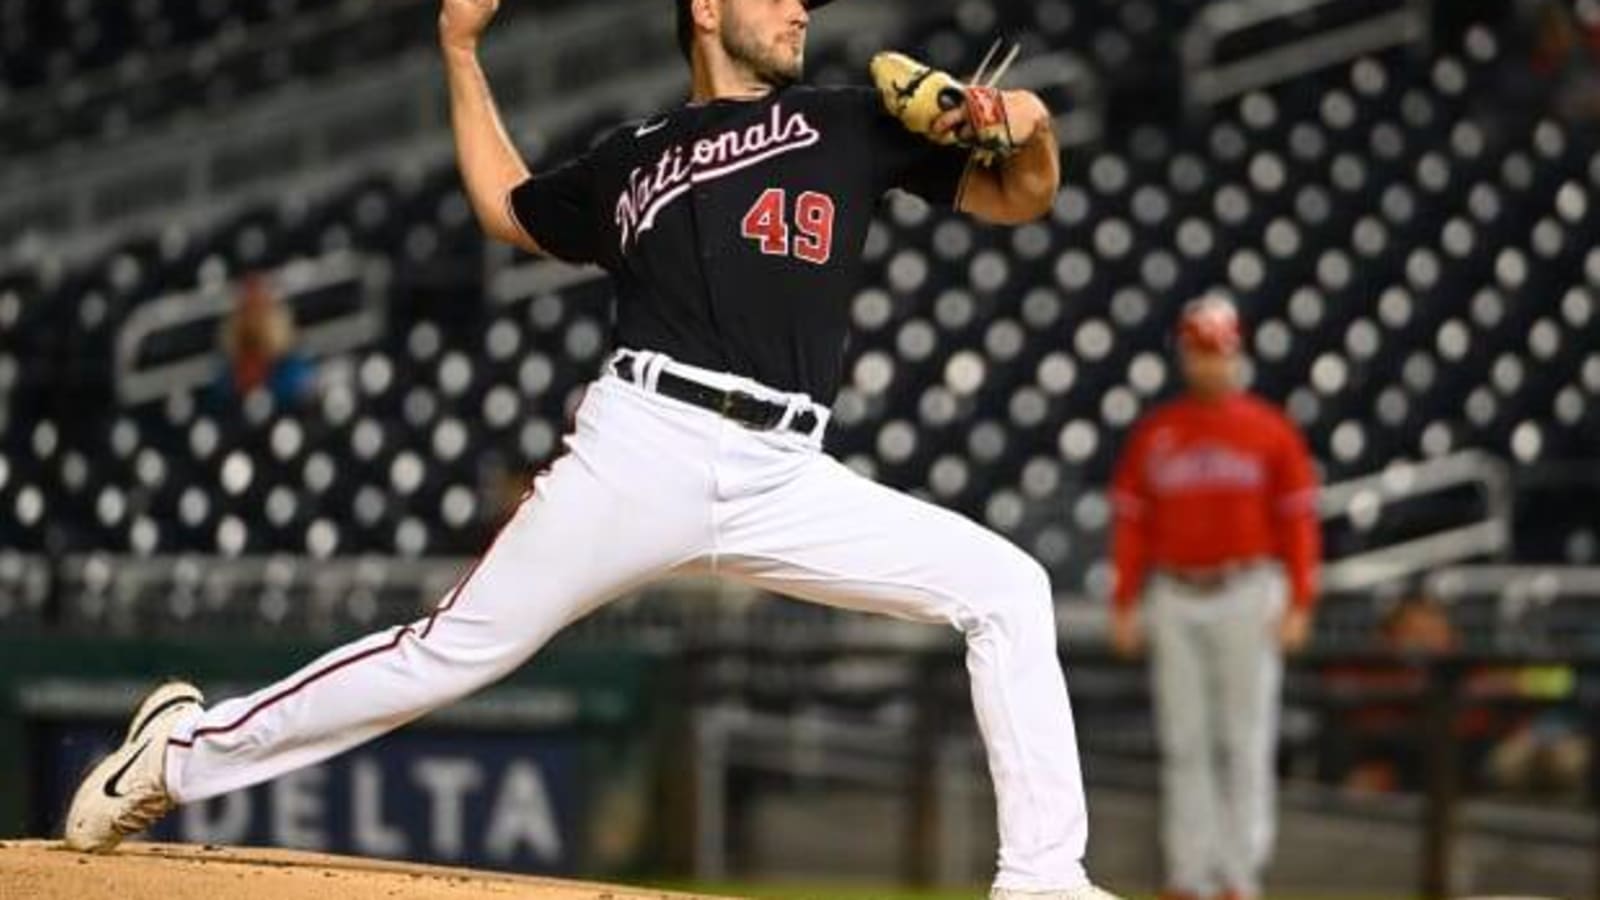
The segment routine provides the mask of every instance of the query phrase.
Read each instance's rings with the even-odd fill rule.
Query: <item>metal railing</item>
[[[889,788],[903,798],[899,868],[907,882],[923,886],[936,883],[942,870],[940,836],[949,830],[948,766],[952,747],[970,746],[972,734],[960,643],[948,637],[940,645],[923,648],[698,642],[685,657],[697,717],[687,735],[696,775],[687,790],[694,794],[697,877],[715,877],[735,868],[729,856],[726,776],[739,767],[799,776],[822,770],[827,761],[844,757],[852,764],[825,772],[859,787]],[[1562,846],[1567,857],[1588,855],[1591,883],[1600,889],[1600,772],[1592,768],[1586,805],[1541,816],[1534,809],[1496,817],[1467,814],[1462,751],[1453,728],[1462,712],[1489,707],[1536,710],[1560,708],[1580,714],[1590,741],[1600,747],[1600,658],[1594,655],[1450,654],[1431,656],[1324,652],[1292,658],[1285,702],[1335,712],[1368,704],[1399,705],[1413,711],[1409,734],[1422,760],[1423,783],[1420,798],[1399,821],[1415,830],[1420,848],[1411,875],[1418,897],[1454,897],[1467,888],[1469,831]],[[1077,648],[1063,655],[1080,720],[1090,721],[1097,703],[1124,710],[1148,705],[1147,682],[1133,665],[1095,649]],[[1473,691],[1469,675],[1486,667],[1546,666],[1555,664],[1575,672],[1571,689],[1558,695],[1486,697]],[[725,695],[739,684],[762,683],[769,668],[803,687],[806,714],[798,719],[728,707]],[[1404,669],[1418,676],[1406,689],[1331,690],[1317,681],[1321,670],[1353,666]],[[844,663],[898,665],[903,676],[864,688],[839,686],[830,672]],[[902,700],[907,716],[870,726],[825,713],[831,707],[857,710],[888,699]],[[960,760],[968,772],[981,771],[980,759]],[[1088,752],[1095,730],[1086,727],[1079,732]],[[1512,827],[1494,826],[1490,819],[1514,820]]]
[[[1430,0],[1382,0],[1368,3],[1369,12],[1351,17],[1349,10],[1354,0],[1222,0],[1206,7],[1197,15],[1181,40],[1180,50],[1185,69],[1186,100],[1194,107],[1205,106],[1386,48],[1423,42],[1429,34]],[[1230,41],[1267,27],[1284,27],[1289,34],[1231,57],[1225,52]]]
[[[1494,456],[1473,451],[1425,462],[1397,465],[1379,473],[1329,485],[1321,495],[1321,511],[1327,519],[1369,514],[1385,505],[1425,499],[1435,492],[1470,488],[1482,494],[1482,513],[1474,521],[1451,524],[1437,533],[1348,555],[1325,566],[1326,590],[1358,594],[1393,580],[1428,577],[1427,586],[1444,597],[1496,587],[1505,590],[1542,598],[1552,590],[1575,596],[1587,592],[1600,577],[1596,570],[1556,566],[1484,566],[1509,548],[1512,500],[1508,465]],[[307,603],[329,608],[367,584],[355,576],[370,565],[359,558],[322,559],[294,556],[230,558],[192,556],[143,558],[95,554],[57,559],[13,555],[0,561],[0,604],[8,593],[38,599],[40,579],[66,579],[66,593],[116,594],[145,605],[171,596],[177,574],[196,582],[205,577],[229,588],[220,594],[244,596],[276,587]],[[813,614],[807,607],[762,599],[765,595],[731,585],[701,585],[689,593],[721,597],[727,605],[637,604],[623,602],[584,626],[613,640],[638,635],[677,641],[690,632],[714,627],[721,633],[776,635],[801,634],[836,642],[897,640],[914,647],[928,640],[929,631],[858,617]],[[426,608],[470,561],[456,556],[384,562],[384,602],[364,617],[344,618],[340,627],[351,628],[385,618],[391,620]],[[1062,635],[1076,642],[1097,641],[1105,628],[1106,610],[1100,598],[1064,593],[1057,596]],[[587,272],[553,264],[505,270],[507,296],[522,296]],[[235,629],[258,617],[233,605],[202,608],[185,628],[211,621]],[[171,615],[161,607],[125,612],[165,622]],[[98,582],[85,581],[85,567],[108,573]],[[169,581],[168,591],[145,589],[163,577]],[[1508,635],[1514,634],[1515,619],[1502,617]],[[292,573],[287,582],[267,579],[273,573]],[[400,590],[414,578],[422,590]],[[1513,603],[1508,609],[1527,609],[1533,606]]]
[[[1509,467],[1504,461],[1480,451],[1468,451],[1428,461],[1394,463],[1383,471],[1326,486],[1319,496],[1319,511],[1325,522],[1338,517],[1376,519],[1388,505],[1465,486],[1481,491],[1483,512],[1479,519],[1388,546],[1373,548],[1326,564],[1322,584],[1327,591],[1355,591],[1467,561],[1501,557],[1511,547],[1512,491]]]
[[[280,298],[298,322],[296,348],[314,356],[330,356],[370,344],[385,331],[390,264],[384,259],[340,251],[318,258],[297,260],[267,274],[270,289]],[[235,306],[239,285],[229,282],[163,296],[139,306],[129,316],[117,334],[114,359],[116,388],[120,401],[130,405],[164,398],[175,392],[189,391],[213,380],[225,361],[220,347],[171,359],[152,358],[144,348],[166,335],[201,330],[215,335]],[[311,315],[310,305],[330,292],[343,295],[333,314]]]
[[[184,222],[198,225],[219,220],[238,209],[294,191],[321,192],[370,171],[419,171],[447,161],[452,153],[446,87],[431,41],[427,48],[405,53],[390,63],[318,83],[315,88],[286,89],[182,131],[145,135],[113,146],[55,153],[8,168],[0,187],[0,272],[31,259],[73,259],[96,253],[128,234]],[[642,114],[684,91],[688,82],[674,41],[672,17],[653,0],[613,0],[579,4],[554,15],[513,15],[494,29],[482,52],[483,63],[512,134],[534,145],[605,108],[616,105]],[[813,22],[813,40],[823,42],[890,31],[900,26],[899,3],[841,4]]]
[[[1430,573],[1425,581],[1425,587],[1430,594],[1445,597],[1476,595],[1522,596],[1547,600],[1577,597],[1600,597],[1600,566],[1554,566],[1495,564],[1453,566]]]
[[[230,65],[249,63],[266,66],[265,58],[299,49],[303,45],[333,38],[351,30],[390,27],[383,19],[394,20],[413,14],[421,7],[434,5],[432,0],[389,0],[380,4],[360,0],[331,4],[329,9],[303,9],[284,20],[253,25],[246,29],[225,28],[192,45],[175,47],[153,59],[137,54],[106,67],[55,81],[18,93],[0,106],[0,128],[18,128],[30,117],[69,114],[84,107],[113,101],[128,94],[151,95],[180,92],[188,82]],[[160,129],[164,122],[138,123]],[[19,161],[26,165],[26,152]]]
[[[208,220],[249,201],[277,196],[289,185],[310,189],[340,183],[372,168],[396,168],[446,158],[450,151],[446,88],[432,44],[383,66],[345,76],[312,90],[288,89],[178,133],[155,133],[110,147],[62,153],[14,167],[8,183],[0,186],[0,247],[30,233],[50,234],[48,253],[91,253],[117,234],[183,219]],[[574,59],[593,57],[585,75],[599,82],[628,68],[618,61],[605,66],[619,44],[638,51],[638,61],[646,64],[672,51],[669,18],[647,0],[590,4],[553,17],[522,16],[510,19],[487,41],[482,58],[503,103],[515,107],[562,93]]]

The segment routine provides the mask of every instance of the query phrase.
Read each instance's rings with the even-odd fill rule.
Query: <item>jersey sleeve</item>
[[[868,143],[868,156],[872,160],[874,183],[880,193],[896,188],[910,192],[935,205],[951,206],[955,204],[971,155],[966,148],[939,145],[907,130],[904,125],[885,110],[875,89],[859,88],[853,97],[865,122],[863,132]]]
[[[1278,554],[1285,568],[1291,588],[1291,601],[1299,608],[1309,608],[1316,602],[1321,558],[1321,525],[1318,510],[1318,484],[1311,453],[1300,431],[1287,418],[1280,418],[1280,438],[1272,465],[1272,501],[1278,524]]]
[[[599,227],[595,191],[596,154],[592,151],[549,170],[537,174],[512,190],[509,201],[512,213],[518,224],[544,251],[564,261],[575,263],[597,263],[602,259],[601,231]]]

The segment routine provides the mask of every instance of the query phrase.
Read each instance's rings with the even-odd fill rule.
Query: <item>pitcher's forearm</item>
[[[996,224],[1013,225],[1038,220],[1050,211],[1061,180],[1059,147],[1051,126],[1050,113],[1036,95],[1025,91],[1008,91],[1003,95],[1017,135],[1027,135],[1014,154],[992,167],[970,167],[963,183],[959,207],[985,221]]]
[[[1013,208],[1026,211],[1036,218],[1048,212],[1053,204],[1061,179],[1059,148],[1056,138],[1046,119],[1046,124],[1039,126],[1030,139],[1016,154],[1002,163],[998,172],[1002,187],[1002,192],[1010,198],[1008,205]]]
[[[474,49],[446,44],[442,47],[449,86],[452,125],[459,168],[473,209],[482,228],[491,237],[533,249],[532,243],[512,216],[509,201],[511,190],[529,178],[529,170],[516,149],[499,115],[487,80]]]

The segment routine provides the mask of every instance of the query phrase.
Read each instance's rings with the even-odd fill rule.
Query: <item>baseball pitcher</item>
[[[204,708],[199,691],[186,683],[162,686],[138,709],[124,745],[87,776],[68,816],[67,843],[84,850],[107,850],[172,807],[252,785],[347,750],[509,674],[565,626],[622,593],[668,573],[712,573],[813,602],[953,627],[965,637],[973,700],[997,794],[1000,847],[993,897],[1100,900],[1083,867],[1087,822],[1072,715],[1057,654],[1051,590],[1045,570],[1014,546],[968,519],[865,480],[820,451],[840,380],[850,300],[862,276],[862,248],[882,194],[897,187],[995,224],[1032,221],[1050,210],[1059,181],[1059,154],[1048,111],[1034,94],[962,82],[896,54],[882,54],[872,62],[873,88],[818,89],[800,84],[808,21],[819,0],[676,0],[680,43],[694,77],[690,100],[609,132],[585,155],[531,174],[503,127],[476,52],[498,0],[444,0],[439,23],[459,166],[474,211],[488,235],[535,253],[605,268],[615,284],[617,348],[579,406],[563,455],[540,477],[479,561],[427,618],[340,647],[275,685]]]
[[[1236,308],[1227,299],[1207,295],[1187,305],[1180,320],[1178,346],[1188,390],[1184,396],[1151,412],[1134,430],[1117,464],[1113,482],[1115,579],[1112,642],[1121,653],[1133,656],[1143,644],[1135,604],[1145,598],[1165,804],[1163,830],[1168,899],[1257,898],[1274,831],[1274,755],[1283,652],[1296,650],[1308,640],[1320,546],[1315,476],[1305,441],[1280,410],[1239,388],[1241,333]]]

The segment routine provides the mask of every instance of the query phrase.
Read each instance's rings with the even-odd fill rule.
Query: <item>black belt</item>
[[[768,401],[743,391],[719,389],[663,370],[656,376],[655,393],[714,412],[752,430],[767,431],[777,429],[789,407],[784,404]],[[800,410],[788,422],[788,429],[808,436],[814,432],[819,422],[819,416],[811,410]],[[624,380],[637,384],[634,356],[622,355],[615,359],[613,366],[617,375]]]

